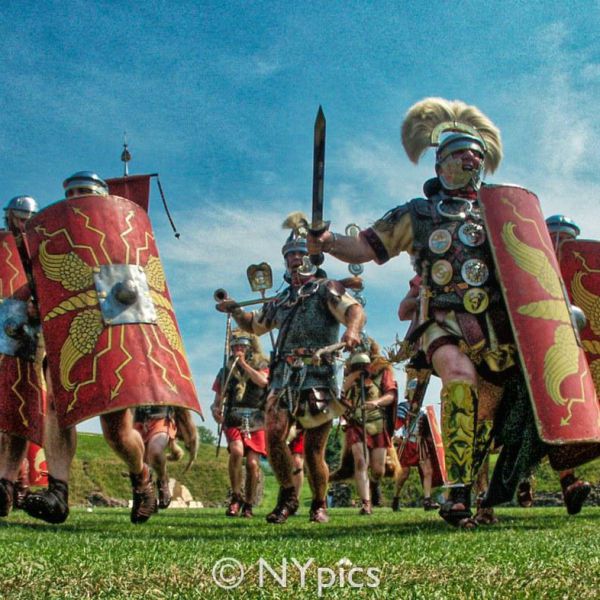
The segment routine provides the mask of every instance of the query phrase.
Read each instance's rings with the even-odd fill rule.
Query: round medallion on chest
[[[432,265],[431,270],[431,275],[432,279],[436,284],[441,286],[445,285],[451,281],[453,273],[453,269],[451,264],[449,261],[441,259],[437,261]]]
[[[489,270],[486,264],[481,260],[477,258],[466,260],[461,267],[461,275],[464,281],[470,285],[475,286],[481,286],[486,282],[489,276]]]
[[[437,229],[430,234],[428,242],[429,248],[433,253],[438,254],[443,254],[451,247],[452,243],[452,235],[448,230],[444,229]]]
[[[484,243],[486,239],[485,229],[482,224],[470,222],[460,225],[458,232],[458,236],[461,242],[466,245],[472,247],[478,246]]]
[[[463,295],[463,305],[468,312],[474,314],[479,314],[485,311],[489,305],[489,296],[486,291],[480,288],[471,288]]]

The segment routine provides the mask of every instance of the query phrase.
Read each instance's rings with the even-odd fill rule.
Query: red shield
[[[134,406],[159,404],[176,406],[201,412],[148,216],[139,205],[119,197],[87,196],[55,203],[43,210],[28,222],[27,231],[54,394],[60,425],[67,428],[93,416]]]
[[[48,485],[48,469],[44,449],[38,445],[31,442],[28,446],[26,459],[28,464],[28,473],[29,485],[44,486]]]
[[[600,410],[590,371],[573,322],[553,246],[536,196],[527,190],[511,186],[485,186],[479,194],[490,243],[517,346],[540,438],[550,444],[567,444],[600,441]]]
[[[430,458],[433,470],[432,481],[432,487],[446,486],[447,478],[445,463],[445,455],[442,437],[433,406],[429,405],[425,407],[426,415],[434,447],[430,449]]]
[[[14,355],[7,349],[5,353],[0,351],[0,431],[26,438],[41,445],[43,438],[43,421],[45,410],[45,393],[40,363],[27,360]],[[9,301],[25,302],[29,298],[30,293],[14,239],[10,232],[0,230],[0,299],[6,308]],[[0,325],[4,329],[4,321]]]
[[[587,320],[586,326],[580,333],[583,347],[586,354],[596,389],[600,391],[600,242],[589,240],[565,240],[559,245],[558,256],[561,271],[571,302],[583,310]]]

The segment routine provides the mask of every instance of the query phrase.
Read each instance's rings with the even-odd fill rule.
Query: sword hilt
[[[315,237],[321,236],[324,232],[328,230],[331,222],[322,220],[312,224],[309,230],[310,234]],[[312,264],[318,267],[324,262],[324,253],[322,252],[315,255],[310,255],[310,260]]]

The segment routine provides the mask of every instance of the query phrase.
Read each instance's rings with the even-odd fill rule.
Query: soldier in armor
[[[365,345],[367,349],[353,354],[348,361],[343,398],[348,407],[345,417],[347,424],[345,430],[345,447],[350,448],[354,459],[356,488],[361,499],[360,515],[371,515],[373,506],[371,494],[371,490],[377,487],[385,474],[387,450],[392,446],[390,431],[390,415],[395,415],[395,405],[397,401],[397,385],[390,362],[381,356],[379,346],[372,338],[367,338]]]
[[[569,515],[578,514],[591,491],[590,483],[577,477],[573,469],[558,471],[565,506]],[[563,215],[552,215],[546,219],[546,224],[557,255],[561,241],[576,239],[580,233],[580,228],[573,220]],[[519,484],[517,491],[517,500],[520,506],[527,508],[533,506],[533,475],[527,479],[522,480]],[[574,307],[574,312],[580,323],[585,324],[585,316],[579,308]]]
[[[454,526],[473,527],[470,492],[474,478],[487,452],[490,442],[492,417],[478,420],[478,375],[499,384],[507,371],[516,364],[515,349],[499,285],[495,275],[487,234],[477,200],[484,172],[493,172],[499,164],[502,154],[499,130],[477,107],[438,98],[428,98],[414,105],[407,114],[402,129],[403,144],[410,159],[416,163],[428,146],[436,144],[436,177],[424,184],[425,197],[415,199],[390,211],[355,238],[327,231],[319,236],[309,236],[310,253],[326,252],[346,262],[357,263],[373,261],[381,265],[404,250],[411,255],[415,269],[422,278],[419,323],[413,334],[429,363],[442,381],[442,428],[450,490],[448,500],[440,510],[440,515]]]
[[[396,511],[400,510],[400,493],[409,476],[412,467],[418,467],[424,494],[423,507],[425,511],[437,510],[441,507],[431,498],[433,474],[432,455],[434,454],[432,437],[425,411],[419,407],[418,414],[412,414],[412,395],[418,381],[411,376],[411,370],[407,368],[407,382],[405,396],[406,400],[398,404],[396,420],[398,451],[398,457],[401,468],[400,474],[396,481],[394,496],[392,502],[392,510]]]
[[[267,456],[264,426],[264,417],[266,394],[268,379],[268,359],[263,353],[258,338],[254,335],[237,330],[232,333],[230,344],[231,352],[226,370],[220,371],[213,385],[215,399],[211,409],[216,422],[223,426],[228,445],[229,457],[229,473],[232,495],[225,516],[234,517],[240,515],[245,518],[253,518],[253,508],[260,471],[259,459]],[[246,475],[243,496],[242,493],[242,469],[244,456],[246,460]],[[225,393],[221,393],[224,385]]]
[[[41,423],[43,406],[39,405],[39,397],[43,396],[42,365],[43,350],[39,335],[39,317],[31,300],[30,291],[27,286],[12,290],[0,276],[0,283],[4,284],[0,290],[0,301],[5,309],[9,309],[8,297],[16,310],[17,304],[23,309],[2,314],[2,332],[0,336],[0,363],[2,363],[2,388],[0,392],[7,403],[2,409],[16,414],[14,419],[7,414],[3,415],[0,437],[0,517],[7,516],[17,501],[21,506],[28,488],[21,476],[22,465],[26,462],[28,439],[32,432],[26,425],[33,420],[39,427],[40,444],[43,424]],[[22,243],[22,232],[26,223],[38,210],[37,202],[31,196],[18,196],[11,199],[4,208],[6,230],[1,234],[15,238],[17,246]],[[37,392],[31,399],[25,390],[16,388],[19,381],[27,380],[28,376],[36,381]],[[24,398],[27,404],[25,416],[19,414],[19,406]],[[17,431],[8,427],[10,422],[22,424]],[[10,270],[10,278],[14,281],[16,265],[11,265]],[[13,258],[21,269],[18,252]],[[38,400],[36,406],[28,406],[31,400]],[[15,377],[17,370],[22,371],[24,376]]]
[[[68,483],[71,464],[76,451],[77,437],[76,427],[62,428],[59,424],[56,410],[51,401],[48,408],[45,437],[45,447],[49,473],[49,484],[48,489],[29,494],[23,507],[29,515],[47,522],[56,524],[64,522],[69,515],[68,496]],[[133,428],[133,416],[130,410],[119,410],[100,415],[102,430],[107,443],[129,468],[133,494],[133,504],[130,518],[133,523],[141,523],[147,521],[156,510],[157,501],[150,470],[144,459],[144,445],[141,435]],[[65,197],[69,199],[92,194],[105,198],[108,194],[108,186],[97,174],[87,171],[76,173],[64,181]],[[47,369],[46,373],[49,395],[52,399],[52,383]]]
[[[232,300],[224,300],[216,306],[222,312],[229,311],[242,329],[260,335],[277,327],[279,331],[270,371],[270,383],[266,412],[267,450],[270,463],[280,485],[280,489],[277,505],[267,516],[267,522],[281,524],[298,508],[298,500],[294,486],[292,457],[286,442],[291,425],[296,421],[303,427],[305,439],[304,452],[312,499],[309,519],[314,522],[327,522],[326,497],[328,481],[328,469],[325,459],[326,443],[333,419],[344,411],[338,399],[339,392],[335,375],[334,357],[330,353],[323,356],[314,354],[339,342],[339,325],[343,324],[347,327],[341,339],[347,348],[352,348],[358,343],[365,316],[361,305],[348,294],[339,282],[328,280],[325,273],[313,265],[307,255],[306,240],[307,220],[301,213],[292,213],[284,223],[292,232],[282,249],[287,271],[285,276],[290,285],[257,312],[246,312]]]

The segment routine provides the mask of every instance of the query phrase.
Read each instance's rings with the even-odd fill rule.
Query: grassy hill
[[[100,491],[107,497],[126,499],[131,498],[131,489],[127,470],[123,463],[110,449],[100,434],[79,433],[77,452],[72,466],[70,490],[70,503],[75,504],[86,504],[88,494],[93,491]],[[217,506],[224,501],[229,485],[227,471],[227,450],[221,449],[219,457],[215,457],[215,446],[200,444],[197,461],[183,477],[181,474],[187,462],[187,454],[180,462],[168,463],[168,474],[184,484],[191,492],[195,500],[200,500],[207,506]]]
[[[129,479],[126,469],[120,460],[109,448],[100,434],[79,433],[77,453],[73,464],[70,489],[72,504],[87,504],[87,495],[93,491],[101,491],[105,496],[122,499],[129,499],[131,494]],[[186,485],[196,500],[200,500],[207,506],[218,506],[223,504],[229,488],[227,469],[227,451],[222,447],[219,457],[215,457],[215,447],[208,444],[201,444],[196,462],[184,477],[180,476],[187,461],[187,455],[179,463],[169,463],[169,474]],[[536,472],[535,487],[538,495],[560,493],[559,477],[546,462]],[[413,469],[401,495],[402,506],[420,506],[422,499],[422,491],[417,471]],[[264,480],[264,494],[263,507],[271,508],[276,502],[278,486],[268,464],[263,462]],[[600,460],[596,460],[577,469],[577,474],[594,484],[600,483]],[[387,504],[392,500],[393,486],[390,480],[384,482],[384,494]],[[310,505],[310,490],[306,481],[301,498],[301,505],[306,506]],[[348,482],[353,487],[353,496],[356,497],[353,482]],[[497,458],[492,455],[492,463]]]

